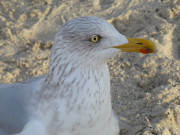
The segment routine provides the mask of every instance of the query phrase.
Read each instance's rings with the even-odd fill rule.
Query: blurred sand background
[[[50,50],[56,33],[63,23],[74,18],[82,16],[97,16],[106,19],[111,23],[123,34],[130,37],[138,37],[150,39],[156,44],[159,51],[157,54],[148,54],[148,55],[133,53],[122,53],[108,61],[110,69],[111,77],[112,97],[113,107],[119,117],[121,124],[121,135],[180,135],[180,0],[93,0],[33,0],[0,0],[0,83],[21,82],[35,76],[39,76],[47,73],[48,69]]]

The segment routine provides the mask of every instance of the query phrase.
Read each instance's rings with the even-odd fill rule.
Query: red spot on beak
[[[147,49],[140,49],[140,52],[146,54],[150,53],[148,52]]]

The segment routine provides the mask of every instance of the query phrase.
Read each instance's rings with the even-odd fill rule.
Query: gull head
[[[125,52],[135,52],[147,54],[148,53],[152,53],[156,52],[155,46],[151,41],[144,39],[130,38],[123,35],[118,32],[113,25],[112,25],[106,21],[97,17],[80,17],[67,22],[63,25],[56,36],[52,50],[52,55],[55,58],[57,54],[61,55],[61,57],[65,57],[71,61],[84,63],[88,64],[97,64],[106,63],[109,58],[114,56],[118,54],[120,51]]]

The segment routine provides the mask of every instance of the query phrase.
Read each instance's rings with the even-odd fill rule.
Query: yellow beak
[[[147,54],[150,53],[155,53],[157,52],[155,44],[151,42],[152,41],[146,39],[132,38],[126,37],[128,41],[128,43],[122,45],[114,46],[112,47],[114,48],[121,49],[123,53],[124,52],[135,52]]]

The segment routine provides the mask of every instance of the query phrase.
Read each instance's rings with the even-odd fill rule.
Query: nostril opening
[[[142,45],[143,45],[143,43],[137,43],[135,44]]]

